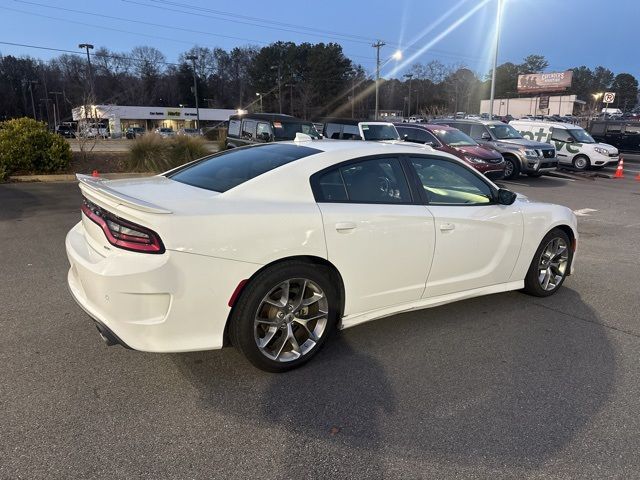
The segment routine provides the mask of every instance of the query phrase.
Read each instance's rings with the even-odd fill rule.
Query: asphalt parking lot
[[[640,467],[640,273],[640,181],[633,180],[640,166],[628,164],[624,179],[521,178],[502,185],[537,200],[565,204],[579,213],[579,255],[575,273],[555,296],[543,300],[514,292],[473,299],[432,309],[398,315],[341,332],[308,366],[284,375],[267,374],[252,367],[233,349],[189,354],[146,354],[103,345],[91,323],[67,293],[64,235],[79,218],[79,193],[75,183],[0,184],[0,239],[2,307],[0,311],[0,478],[548,478],[637,478]]]

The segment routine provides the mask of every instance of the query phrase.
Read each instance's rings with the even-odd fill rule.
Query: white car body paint
[[[520,195],[513,205],[447,206],[316,203],[308,178],[314,173],[347,160],[372,155],[426,154],[463,163],[453,156],[414,144],[316,140],[302,143],[321,152],[296,160],[263,174],[222,193],[196,188],[161,176],[123,180],[81,181],[82,194],[95,204],[123,218],[152,229],[161,237],[167,252],[157,255],[126,251],[109,244],[101,228],[82,214],[82,220],[67,233],[66,248],[71,267],[67,278],[72,295],[88,314],[108,327],[129,346],[141,351],[172,352],[214,349],[222,347],[230,309],[228,302],[239,284],[270,263],[296,256],[312,256],[332,262],[342,277],[345,291],[345,309],[341,324],[343,328],[412,309],[425,308],[472,297],[522,288],[523,280],[542,237],[556,225],[569,226],[577,239],[576,217],[567,207],[531,202]]]

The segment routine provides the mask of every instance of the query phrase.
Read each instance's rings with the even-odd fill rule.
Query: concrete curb
[[[75,174],[40,174],[38,175],[25,175],[9,176],[9,182],[73,182],[77,180]],[[143,177],[153,176],[157,174],[153,172],[148,172],[144,173],[107,173],[98,175],[102,178],[109,179],[119,179]]]

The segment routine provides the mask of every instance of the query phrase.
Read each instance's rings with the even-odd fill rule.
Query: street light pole
[[[90,55],[89,50],[94,48],[93,44],[83,43],[78,46],[81,49],[85,49],[87,58],[88,69],[89,91],[91,98],[94,94],[93,76],[92,67],[90,59]],[[92,101],[94,101],[93,97]]]
[[[199,58],[195,55],[190,55],[185,57],[186,60],[192,60],[192,69],[194,84],[193,88],[194,92],[196,112],[196,127],[200,133],[200,126],[199,103],[198,94],[197,81],[195,61]]]
[[[260,107],[260,111],[262,114],[263,110],[263,94],[261,93],[256,93],[256,96],[259,96]]]
[[[55,96],[55,100],[56,115],[55,114],[54,116],[54,120],[56,124],[56,129],[60,122],[60,111],[59,107],[58,98],[59,95],[63,95],[63,92],[53,91],[49,93]],[[57,114],[57,119],[56,121],[56,116]]]
[[[38,81],[31,80],[29,82],[28,80],[32,109],[33,117],[36,121],[37,119],[33,94],[33,86],[34,84],[38,85]]]
[[[406,74],[403,76],[409,79],[409,87],[408,100],[407,117],[410,117],[411,103],[411,90],[413,74]]]
[[[279,113],[282,114],[282,84],[281,69],[281,65],[280,63],[276,66],[270,66],[271,70],[277,70],[278,91]]]
[[[379,114],[379,90],[380,68],[380,48],[387,44],[379,40],[371,46],[376,49],[376,68],[375,91],[375,120],[378,120]]]
[[[503,0],[497,0],[496,28],[495,45],[493,63],[491,82],[490,99],[490,109],[489,116],[490,120],[493,119],[493,108],[495,96],[495,84],[497,63],[499,42],[500,36],[501,25],[502,7]]]

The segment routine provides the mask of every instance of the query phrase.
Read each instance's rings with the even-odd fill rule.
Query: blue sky
[[[343,46],[345,54],[372,73],[375,63],[375,50],[369,45],[376,37],[388,43],[381,54],[386,58],[399,48],[403,50],[405,59],[397,69],[392,61],[384,67],[383,75],[400,75],[413,61],[425,63],[436,59],[448,64],[464,65],[481,74],[488,72],[491,60],[497,0],[283,0],[279,1],[129,0],[66,2],[46,0],[0,0],[0,41],[76,50],[78,43],[87,42],[125,53],[138,44],[158,47],[170,61],[194,44],[228,49],[247,44],[261,45],[280,40],[299,42],[335,41]],[[519,62],[526,54],[537,53],[545,55],[551,72],[581,65],[592,67],[603,65],[617,73],[626,72],[640,78],[640,56],[639,52],[640,0],[506,0],[498,63],[508,61]],[[59,53],[0,44],[1,54],[28,55],[46,59]],[[86,15],[63,9],[91,12]],[[609,15],[616,20],[607,21]]]

